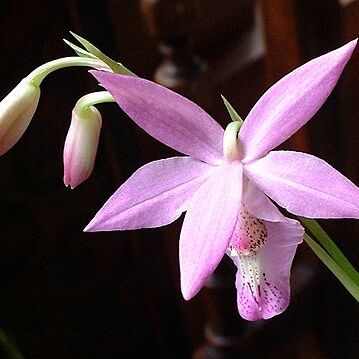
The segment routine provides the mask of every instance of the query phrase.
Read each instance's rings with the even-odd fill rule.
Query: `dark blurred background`
[[[74,190],[66,189],[62,182],[62,150],[73,106],[79,97],[98,88],[85,69],[65,69],[50,75],[43,83],[39,107],[29,128],[18,144],[0,159],[0,325],[15,341],[26,358],[262,358],[359,358],[359,306],[326,269],[303,244],[298,252],[293,271],[293,298],[290,307],[283,315],[266,322],[248,323],[241,319],[235,309],[234,268],[224,262],[198,296],[189,302],[183,300],[179,291],[178,242],[181,220],[162,229],[117,233],[83,233],[82,229],[111,194],[142,164],[174,153],[135,127],[115,105],[99,105],[104,121],[96,167],[91,178]],[[73,54],[61,40],[70,37],[69,30],[84,36],[112,57],[118,59],[140,76],[153,79],[186,95],[202,106],[224,126],[229,120],[219,95],[224,94],[244,118],[265,89],[286,73],[308,60],[335,48],[359,35],[359,0],[262,0],[165,0],[61,1],[29,0],[25,2],[2,0],[0,4],[0,98],[4,97],[29,72],[44,62]],[[359,53],[357,49],[330,99],[310,123],[282,147],[311,152],[326,160],[359,185],[359,116]],[[358,221],[341,220],[322,222],[354,264],[359,267]],[[1,348],[0,357],[6,358],[6,351]]]

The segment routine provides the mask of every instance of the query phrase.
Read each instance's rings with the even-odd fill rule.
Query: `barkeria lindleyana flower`
[[[27,128],[36,110],[40,96],[40,88],[25,77],[0,103],[0,156],[2,155],[10,149],[17,143]]]
[[[64,185],[74,188],[86,180],[91,174],[93,170],[97,151],[102,121],[101,113],[93,106],[83,108],[77,105],[72,112],[72,117],[70,127],[65,142],[63,155],[64,169]]]
[[[290,151],[271,151],[303,126],[317,111],[331,92],[356,45],[355,40],[345,46],[313,60],[288,74],[265,93],[250,112],[241,128],[238,122],[231,122],[225,131],[206,112],[190,101],[167,89],[143,79],[93,71],[94,76],[110,92],[121,107],[137,124],[155,138],[188,156],[170,158],[149,163],[138,170],[113,195],[85,229],[89,231],[121,230],[163,226],[170,223],[186,211],[180,237],[180,255],[181,287],[184,298],[189,299],[197,293],[227,252],[238,268],[236,280],[238,308],[241,316],[249,320],[266,319],[284,311],[289,302],[289,281],[291,265],[297,245],[302,241],[304,230],[297,221],[284,217],[274,205],[271,199],[295,215],[320,218],[359,218],[359,188],[324,161],[308,154]]]

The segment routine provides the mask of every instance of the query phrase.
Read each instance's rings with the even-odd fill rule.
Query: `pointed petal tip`
[[[355,39],[350,41],[344,45],[339,48],[333,51],[335,51],[347,53],[347,60],[348,58],[348,61],[351,56],[357,45],[358,39],[359,38],[355,38]]]
[[[101,84],[102,75],[108,71],[94,70],[93,69],[88,71],[98,82],[98,85],[103,88],[105,88],[105,86]],[[120,74],[119,74],[115,74],[119,76],[125,76]]]
[[[191,296],[186,293],[186,295],[182,290],[182,295],[185,301],[188,301],[194,297],[192,296]]]
[[[183,297],[185,301],[189,301],[190,300],[198,293],[200,289],[195,289],[197,288],[189,287],[187,284],[185,287],[183,280],[181,280],[181,292]]]
[[[97,213],[90,221],[84,229],[83,231],[86,232],[95,232],[104,231],[108,231],[111,229],[106,228],[106,221],[103,221],[103,218],[99,217]]]
[[[93,220],[91,220],[87,226],[83,229],[83,232],[94,232],[99,231],[96,228],[96,224],[93,223]]]
[[[347,44],[349,45],[350,43],[352,47],[355,48],[357,44],[358,40],[358,37],[354,39]]]
[[[101,209],[100,211],[95,214],[95,215],[89,222],[85,227],[83,230],[83,232],[91,232],[108,231],[108,229],[106,229],[106,225],[104,224],[103,217],[102,219],[100,215],[99,217],[99,213],[101,213]]]
[[[90,221],[84,229],[83,231],[86,232],[105,232],[117,230],[119,231],[123,229],[121,228],[115,228],[111,227],[108,222],[106,217],[102,216],[101,209]]]
[[[102,79],[102,75],[108,71],[103,71],[96,69],[97,70],[92,69],[87,72],[89,73],[98,81],[98,85],[103,88],[105,88],[105,86],[101,84]],[[119,76],[123,76],[125,75],[119,74],[115,74]]]
[[[354,39],[346,44],[327,53],[315,58],[290,72],[265,92],[263,96],[259,99],[246,118],[239,134],[239,139],[242,144],[244,157],[242,162],[246,163],[265,156],[269,151],[282,143],[296,132],[310,120],[323,104],[335,86],[340,76],[351,57],[357,44],[358,39]]]
[[[106,226],[106,223],[103,223],[100,219],[99,221],[96,217],[96,215],[86,226],[83,230],[83,232],[89,233],[100,232],[107,232],[112,231],[114,230]],[[120,230],[122,229],[117,229]]]
[[[87,71],[92,75],[100,82],[101,82],[102,77],[107,73],[108,74],[115,75],[120,78],[123,77],[128,77],[130,76],[126,75],[115,73],[117,74],[106,71],[102,71],[97,69],[92,69]],[[102,87],[106,87],[100,83],[99,84]]]

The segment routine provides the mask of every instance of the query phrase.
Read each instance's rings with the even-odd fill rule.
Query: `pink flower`
[[[92,173],[96,156],[102,120],[100,112],[93,106],[92,106],[79,110],[76,108],[73,110],[71,124],[66,138],[63,155],[64,167],[64,185],[74,188],[86,180]]]
[[[181,290],[185,299],[190,299],[198,292],[226,253],[231,257],[238,268],[236,280],[239,313],[247,320],[266,319],[283,312],[289,303],[290,289],[289,281],[292,261],[298,244],[302,241],[304,230],[298,222],[283,216],[270,199],[274,201],[295,215],[322,218],[359,218],[359,188],[324,161],[308,154],[290,151],[271,151],[303,126],[317,111],[331,92],[356,45],[354,40],[345,46],[313,60],[290,73],[268,90],[252,109],[238,133],[239,124],[233,121],[225,131],[206,112],[190,101],[167,89],[143,79],[101,72],[92,72],[102,85],[108,90],[127,114],[150,135],[187,156],[170,158],[149,163],[139,169],[116,191],[85,229],[89,231],[110,231],[164,226],[172,222],[186,211],[180,237]]]

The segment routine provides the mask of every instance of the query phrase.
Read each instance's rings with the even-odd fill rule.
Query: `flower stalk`
[[[65,57],[45,63],[34,70],[19,83],[0,103],[0,155],[4,154],[15,145],[22,136],[29,125],[34,114],[37,108],[40,96],[40,86],[45,77],[54,71],[67,67],[78,66],[84,66],[101,70],[112,71],[109,67],[100,60],[91,58],[75,57]]]
[[[37,86],[41,86],[40,85],[46,76],[55,71],[63,68],[80,66],[94,68],[100,70],[105,70],[110,71],[109,67],[101,61],[97,59],[80,57],[66,57],[50,61],[40,66],[31,72],[27,77],[27,79]]]
[[[75,110],[78,115],[82,115],[82,116],[86,115],[87,112],[90,111],[91,106],[92,106],[103,103],[108,103],[115,102],[115,101],[112,95],[107,91],[100,91],[96,92],[90,93],[80,98],[77,102],[74,110]]]

